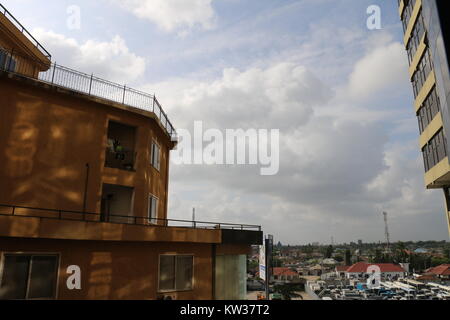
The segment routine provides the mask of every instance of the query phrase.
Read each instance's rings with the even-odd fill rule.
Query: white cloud
[[[146,65],[145,59],[131,52],[127,46],[125,40],[118,35],[114,36],[109,42],[102,42],[94,40],[89,40],[83,43],[79,43],[75,39],[69,38],[64,35],[42,29],[36,29],[32,32],[38,40],[52,53],[52,59],[59,64],[87,73],[92,73],[105,79],[123,84],[127,84],[137,79],[143,75],[145,71]]]
[[[169,81],[163,83],[147,85],[143,90],[152,92],[156,90],[160,99],[178,124],[187,128],[196,120],[204,120],[208,126],[212,126],[216,128],[262,128],[291,129],[307,122],[313,114],[313,107],[324,104],[332,95],[332,91],[303,66],[291,63],[278,63],[266,69],[254,68],[243,71],[231,68],[224,70],[222,77],[211,82]]]
[[[186,28],[190,29],[196,26],[199,26],[205,29],[209,29],[213,27],[215,22],[215,14],[212,5],[212,0],[111,0],[140,18],[149,20],[165,31],[169,32]]]
[[[441,218],[442,204],[435,193],[423,189],[423,166],[418,158],[419,152],[414,143],[407,143],[408,148],[390,142],[390,130],[385,125],[398,126],[398,110],[375,109],[366,105],[375,97],[384,96],[379,101],[390,101],[392,87],[406,75],[406,69],[399,43],[385,41],[354,63],[349,82],[338,88],[330,88],[300,63],[276,63],[265,68],[250,68],[246,70],[225,69],[221,77],[210,81],[176,80],[147,86],[157,92],[176,126],[190,129],[194,120],[204,120],[205,127],[226,128],[281,128],[280,174],[272,177],[259,177],[257,167],[245,166],[232,167],[220,166],[172,166],[171,195],[177,201],[170,208],[171,215],[180,218],[188,218],[191,206],[197,207],[199,216],[210,220],[262,224],[266,232],[274,232],[283,241],[295,243],[308,239],[327,240],[331,234],[342,241],[365,239],[377,240],[383,237],[382,209],[391,212],[393,239],[407,239],[411,234],[406,227],[428,215],[427,225]],[[401,224],[402,219],[408,219],[409,224]],[[407,121],[416,123],[411,115]]]
[[[405,70],[407,70],[407,61],[404,48],[402,44],[396,42],[381,46],[372,46],[375,48],[370,50],[367,55],[356,64],[353,72],[350,76],[349,90],[351,95],[356,98],[367,98],[384,89],[388,89],[393,86],[396,90],[399,84],[405,83]]]

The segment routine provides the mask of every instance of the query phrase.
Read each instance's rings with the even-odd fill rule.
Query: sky
[[[383,211],[388,212],[391,240],[449,240],[442,191],[424,189],[424,167],[418,144],[418,126],[413,110],[413,95],[408,75],[407,57],[402,42],[402,31],[396,0],[74,0],[1,0],[2,4],[7,7],[52,55],[52,59],[57,63],[156,95],[175,128],[192,130],[194,121],[202,121],[205,127],[220,129],[280,129],[280,169],[277,175],[262,176],[257,165],[203,165],[171,164],[169,195],[169,218],[190,220],[195,206],[197,220],[261,225],[266,233],[285,244],[330,243],[332,236],[337,243],[356,241],[384,241]],[[372,5],[381,7],[381,29],[369,30],[367,8]]]

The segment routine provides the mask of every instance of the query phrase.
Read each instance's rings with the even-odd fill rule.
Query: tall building
[[[450,183],[449,141],[450,133],[450,73],[449,69],[450,45],[450,23],[448,16],[450,9],[450,2],[446,0],[398,0],[400,16],[403,24],[404,34],[404,40],[410,65],[409,70],[415,99],[414,110],[418,119],[420,135],[419,143],[423,156],[425,171],[425,184],[427,189],[443,189],[446,207],[446,216],[450,233],[450,195],[449,191]]]
[[[154,96],[52,63],[50,53],[0,4],[0,191],[0,299],[245,299],[246,281],[246,256],[253,244],[263,244],[260,226],[173,220],[168,218],[169,153],[177,143],[176,132],[158,101]]]

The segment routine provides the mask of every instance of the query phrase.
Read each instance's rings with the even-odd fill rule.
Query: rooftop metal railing
[[[51,59],[51,55],[28,31],[2,4],[0,4],[0,12],[12,23],[17,27],[17,29],[21,31],[41,52],[45,56],[49,59]]]
[[[234,230],[257,231],[261,231],[261,226],[255,225],[210,222],[169,219],[163,219],[148,217],[143,217],[123,215],[108,215],[95,213],[53,209],[36,208],[23,206],[7,205],[0,204],[0,216],[9,216],[28,217],[46,219],[80,221],[95,223],[109,223],[133,225],[137,225],[149,227],[173,227],[195,229],[221,229]]]
[[[125,85],[121,85],[84,73],[53,63],[52,63],[47,71],[40,72],[38,76],[38,80],[56,86],[74,91],[79,93],[117,103],[142,110],[153,112],[159,120],[161,125],[173,142],[177,140],[177,134],[175,129],[155,96],[147,93],[130,88]],[[0,70],[11,72],[30,78],[36,79],[30,75],[30,63],[24,63],[30,60],[18,54],[12,50],[10,53],[0,48]]]

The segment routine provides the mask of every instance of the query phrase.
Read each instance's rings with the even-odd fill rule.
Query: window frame
[[[151,146],[150,161],[151,164],[153,168],[154,168],[159,172],[160,172],[161,166],[161,146],[156,140],[152,140]],[[157,165],[156,165],[154,160],[155,152],[155,147],[159,148],[158,149],[158,154]]]
[[[26,298],[18,300],[57,300],[59,296],[59,289],[61,270],[60,271],[61,265],[61,252],[24,252],[4,251],[0,256],[0,289],[2,284],[5,267],[6,256],[21,256],[30,257],[30,265],[28,271],[27,279]],[[57,259],[55,276],[56,276],[54,291],[54,297],[50,298],[28,298],[29,290],[31,269],[32,263],[32,256],[47,257],[56,257]]]
[[[195,282],[196,284],[195,277],[195,255],[191,253],[182,254],[166,253],[164,254],[159,254],[158,259],[158,280],[157,278],[158,286],[158,291],[156,292],[163,294],[168,293],[181,292],[185,292],[194,291],[195,289]],[[191,257],[192,259],[192,271],[191,288],[189,289],[176,289],[178,288],[170,289],[161,289],[160,285],[161,273],[161,257],[164,257],[162,256],[175,257],[175,265],[174,269],[175,275],[174,279],[175,287],[177,282],[176,279],[177,267],[177,263],[178,257]]]
[[[149,194],[148,204],[148,208],[147,217],[149,224],[153,225],[157,225],[159,220],[158,216],[159,202],[160,199],[156,196],[153,194]],[[151,213],[152,207],[152,200],[156,200],[155,217],[153,217],[151,216],[152,212]],[[155,220],[155,222],[152,221]]]

